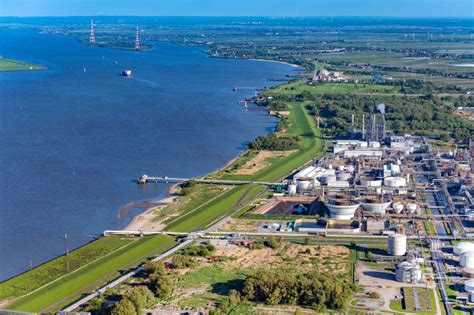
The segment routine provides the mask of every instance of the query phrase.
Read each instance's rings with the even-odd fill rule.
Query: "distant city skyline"
[[[0,0],[0,16],[75,16],[118,15],[155,16],[359,16],[414,17],[474,17],[474,5],[472,0],[321,0],[180,0],[60,0]]]

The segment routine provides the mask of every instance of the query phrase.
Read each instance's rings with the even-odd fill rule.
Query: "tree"
[[[158,262],[160,261],[155,262],[151,261],[147,261],[144,266],[144,272],[148,275],[157,274],[166,274],[163,262]]]
[[[166,274],[155,273],[150,276],[149,279],[150,284],[156,296],[162,299],[165,298],[169,297],[172,293],[172,281],[168,275]]]
[[[141,314],[142,312],[142,308],[151,306],[151,304],[153,300],[153,295],[151,291],[145,286],[136,286],[126,292],[125,297],[126,298],[127,298],[133,303],[136,310],[137,314]]]
[[[123,298],[123,299],[116,303],[111,313],[113,315],[130,315],[137,314],[134,304],[128,299],[127,298]]]

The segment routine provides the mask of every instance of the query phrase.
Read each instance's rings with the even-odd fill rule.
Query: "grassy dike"
[[[35,65],[26,63],[19,61],[0,58],[0,72],[5,71],[24,71],[39,70],[43,70],[47,69],[46,67],[39,65]]]
[[[66,275],[63,273],[45,272],[38,267],[28,272],[0,284],[0,299],[16,299],[7,309],[38,312],[43,311],[55,311],[77,299],[82,293],[89,292],[103,284],[119,276],[118,270],[126,269],[138,264],[148,257],[161,253],[175,244],[174,239],[168,236],[153,236],[137,240],[118,249],[108,250],[107,254],[96,257],[87,264]],[[244,176],[245,179],[260,181],[276,181],[286,176],[294,170],[316,156],[323,154],[325,148],[313,117],[308,114],[304,103],[293,102],[288,104],[290,109],[289,119],[290,125],[286,133],[301,136],[300,148],[297,152],[276,161],[266,168],[251,176]],[[268,187],[252,184],[248,184],[235,187],[225,192],[207,204],[190,211],[176,219],[170,221],[165,230],[184,232],[202,230],[226,216],[232,214],[242,208],[253,199],[266,191]],[[50,274],[43,282],[39,283],[33,289],[41,287],[32,293],[25,295],[25,286],[28,287],[28,282],[35,273],[40,279],[43,275]],[[85,253],[91,250],[97,241],[80,248]],[[60,265],[65,263],[58,258],[49,262],[54,265]],[[19,287],[16,283],[23,283]]]
[[[169,236],[161,235],[157,236],[144,237],[120,249],[100,258],[89,264],[43,287],[38,290],[15,301],[7,308],[12,310],[36,312],[51,312],[70,302],[79,298],[82,292],[87,292],[108,281],[121,275],[120,270],[125,270],[135,267],[148,257],[159,254],[172,247],[176,244],[173,237]]]

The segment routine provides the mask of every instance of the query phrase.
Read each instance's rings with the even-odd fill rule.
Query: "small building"
[[[372,220],[370,219],[366,221],[366,231],[369,233],[377,233],[382,234],[389,226],[389,221],[385,220]]]
[[[345,76],[343,72],[333,71],[329,71],[323,68],[322,68],[316,72],[315,73],[312,79],[312,82],[348,82],[351,78],[347,76]]]

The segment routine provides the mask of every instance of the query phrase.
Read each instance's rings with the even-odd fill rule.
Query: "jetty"
[[[155,176],[141,175],[137,180],[137,184],[156,183],[161,183],[170,184],[181,183],[189,181],[194,181],[198,183],[218,184],[223,185],[233,185],[254,184],[270,186],[275,186],[282,185],[282,183],[276,182],[255,181],[245,180],[231,180],[213,179],[191,178],[171,177],[163,176],[165,177]]]

